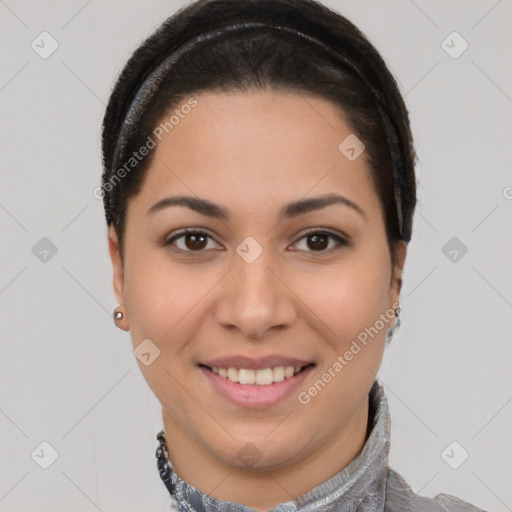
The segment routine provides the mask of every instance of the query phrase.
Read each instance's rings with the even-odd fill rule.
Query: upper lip
[[[222,368],[254,369],[254,370],[283,366],[285,367],[290,366],[296,367],[298,366],[302,367],[312,363],[313,362],[275,354],[265,356],[256,358],[240,355],[233,355],[225,357],[221,357],[203,362],[201,364],[211,367]]]

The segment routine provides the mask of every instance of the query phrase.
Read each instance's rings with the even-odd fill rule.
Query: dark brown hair
[[[259,27],[222,34],[197,45],[182,55],[161,80],[126,146],[123,154],[128,155],[143,146],[164,115],[194,94],[207,91],[239,91],[272,90],[314,95],[331,101],[341,108],[352,131],[363,141],[373,181],[384,211],[387,235],[392,257],[394,240],[410,240],[414,210],[416,202],[415,156],[407,109],[395,80],[378,52],[357,27],[344,17],[314,0],[197,0],[170,17],[135,50],[118,77],[104,116],[102,140],[103,162],[102,189],[107,223],[116,229],[122,256],[127,201],[140,191],[152,155],[152,151],[113,186],[107,186],[122,164],[114,158],[120,131],[131,104],[148,75],[183,44],[199,34],[231,24],[253,22],[288,27],[319,40],[340,54],[349,65],[344,65],[307,39],[286,32]],[[384,121],[378,106],[387,113]],[[401,202],[397,210],[397,193]],[[403,225],[400,231],[399,214]]]

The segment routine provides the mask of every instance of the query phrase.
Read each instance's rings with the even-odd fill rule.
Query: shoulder
[[[424,497],[416,494],[405,481],[402,476],[390,468],[388,468],[388,476],[386,484],[386,499],[385,512],[395,512],[412,510],[416,512],[484,512],[485,511],[453,496],[446,494],[439,494],[432,498]]]

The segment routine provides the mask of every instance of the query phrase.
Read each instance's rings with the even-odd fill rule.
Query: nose
[[[239,331],[246,339],[264,339],[271,332],[289,327],[297,321],[297,309],[294,302],[294,294],[286,284],[286,280],[278,265],[274,265],[265,257],[266,251],[261,254],[253,263],[248,263],[237,256],[232,269],[223,281],[223,289],[216,308],[215,317],[218,324],[225,328]]]

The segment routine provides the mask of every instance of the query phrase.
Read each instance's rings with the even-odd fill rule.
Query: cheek
[[[185,337],[188,322],[187,318],[204,293],[207,285],[198,266],[194,269],[183,266],[172,265],[167,261],[162,261],[161,256],[146,257],[142,254],[127,264],[125,286],[126,301],[129,314],[130,329],[134,343],[145,338],[154,339],[159,344],[169,337]]]
[[[311,399],[309,405],[315,412],[311,417],[325,416],[330,426],[334,428],[341,417],[349,416],[371,387],[381,363],[388,323],[382,319],[388,308],[390,270],[385,256],[381,261],[360,254],[360,258],[327,273],[323,276],[318,276],[300,291],[308,306],[316,315],[309,313],[308,317],[313,319],[317,332],[321,332],[326,343],[322,344],[322,354],[316,379],[329,383],[325,386],[317,381],[311,387],[301,390],[309,396],[318,398]],[[340,417],[325,415],[325,410],[339,410]]]
[[[169,404],[173,409],[194,412],[193,406],[178,396],[185,382],[190,361],[189,342],[195,336],[198,324],[194,319],[199,313],[201,305],[200,300],[213,284],[202,278],[198,265],[195,272],[183,266],[172,265],[153,256],[152,258],[139,257],[127,267],[127,273],[130,277],[127,282],[126,293],[129,316],[130,333],[134,350],[144,340],[148,339],[158,347],[158,357],[147,366],[138,360],[140,371],[157,398],[163,403]]]
[[[302,320],[316,322],[315,329],[323,331],[327,339],[356,337],[365,328],[373,325],[387,306],[389,295],[389,263],[385,257],[379,258],[372,256],[383,252],[359,251],[356,256],[336,265],[322,267],[312,273],[299,268],[288,269],[283,277],[288,282],[302,302],[304,307]],[[216,286],[222,287],[223,272],[213,267],[207,268],[203,265],[172,265],[163,253],[155,258],[155,254],[148,252],[126,262],[125,297],[129,315],[132,337],[135,345],[146,338],[158,340],[173,339],[173,346],[181,345],[177,338],[186,340],[187,330],[196,324],[189,319],[195,315],[194,311],[202,309],[205,294]]]
[[[375,258],[361,256],[346,264],[337,265],[322,273],[317,273],[306,280],[303,276],[297,283],[302,282],[299,296],[304,297],[304,301],[319,321],[319,325],[323,325],[323,331],[327,339],[332,339],[343,344],[357,337],[364,329],[374,325],[379,318],[388,309],[390,271],[385,257],[380,261]]]

